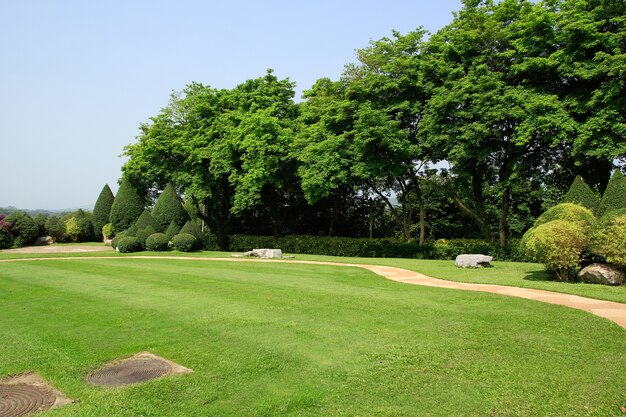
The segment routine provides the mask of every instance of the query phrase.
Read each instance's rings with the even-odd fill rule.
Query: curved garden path
[[[173,256],[127,256],[123,257],[115,256],[90,256],[86,257],[25,258],[0,260],[2,262],[57,260],[104,259],[162,259],[200,261],[256,262],[282,262],[287,263],[357,267],[369,270],[387,279],[408,284],[471,291],[485,292],[528,299],[547,303],[560,305],[585,311],[614,322],[626,330],[626,304],[600,300],[549,291],[498,285],[466,283],[433,278],[419,273],[401,268],[375,265],[296,260],[272,260],[236,258],[187,257]]]

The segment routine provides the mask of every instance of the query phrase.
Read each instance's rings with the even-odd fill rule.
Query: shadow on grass
[[[538,270],[534,271],[529,271],[523,279],[525,280],[534,281],[552,281],[551,277],[550,276],[546,271],[542,270]]]

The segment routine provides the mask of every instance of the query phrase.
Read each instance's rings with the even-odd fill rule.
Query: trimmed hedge
[[[112,239],[111,243],[111,247],[114,249],[116,249],[120,240],[127,236],[126,232],[120,232]]]
[[[185,224],[189,220],[189,216],[183,206],[179,196],[174,188],[171,184],[168,184],[158,198],[152,211],[152,215],[154,218],[160,225],[161,230],[165,230],[171,222],[176,223],[179,227]]]
[[[421,245],[414,242],[404,242],[399,239],[380,239],[293,235],[281,237],[265,236],[231,235],[229,250],[235,252],[243,252],[258,248],[280,248],[285,252],[292,253],[354,257],[379,257],[450,260],[463,253],[480,253],[493,256],[495,260],[504,261],[522,261],[527,259],[517,250],[517,242],[513,241],[509,246],[503,248],[497,244],[475,239],[463,239],[439,240]]]
[[[205,240],[205,236],[201,229],[195,221],[191,220],[186,222],[184,226],[180,229],[179,234],[190,234],[196,238],[196,249],[200,249],[204,248],[206,243]]]
[[[172,221],[167,228],[165,232],[165,233],[169,240],[170,240],[176,235],[180,232],[181,228],[173,221]]]
[[[598,208],[598,218],[611,211],[626,208],[626,177],[617,169],[612,176],[602,197],[602,199]]]
[[[113,225],[114,231],[117,232],[125,230],[132,226],[137,220],[144,210],[144,202],[130,182],[126,178],[122,178],[118,192],[114,199],[110,213],[110,221]]]
[[[590,210],[580,205],[572,203],[561,203],[549,209],[545,212],[535,221],[534,226],[535,228],[543,224],[556,220],[561,220],[574,223],[581,227],[587,233],[595,221],[595,217]]]
[[[594,225],[591,230],[589,248],[592,253],[604,257],[607,262],[615,264],[626,269],[626,208],[623,209],[611,211],[600,218]]]
[[[190,252],[194,250],[197,245],[197,239],[193,235],[186,233],[181,233],[173,237],[172,243],[174,248],[179,251],[184,252]]]
[[[110,214],[112,205],[114,200],[114,196],[108,184],[105,184],[100,193],[94,207],[92,219],[94,231],[97,234],[101,233],[105,225],[110,223]],[[98,239],[105,237],[103,236],[94,236]]]
[[[169,240],[165,234],[161,233],[152,233],[146,240],[145,246],[147,250],[152,251],[164,251],[168,250]]]
[[[137,238],[143,247],[145,247],[146,243],[148,237],[158,232],[153,228],[154,227],[148,226],[138,231],[136,235]]]
[[[154,218],[148,210],[144,210],[140,216],[135,224],[139,230],[146,229],[144,228],[150,227],[156,231],[160,231],[162,230],[160,225]]]
[[[595,213],[600,203],[600,198],[584,181],[579,175],[574,180],[563,200],[564,203],[571,203],[578,204],[589,209]]]
[[[116,250],[121,253],[128,253],[141,251],[143,249],[141,244],[136,237],[129,236],[121,238],[117,244]]]

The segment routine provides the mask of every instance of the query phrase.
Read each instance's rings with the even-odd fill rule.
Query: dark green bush
[[[119,241],[125,237],[127,237],[126,232],[120,232],[112,239],[111,244],[112,248],[115,249],[116,249],[119,242]]]
[[[125,236],[132,236],[136,237],[139,230],[137,226],[135,225],[132,226],[123,232],[127,235]]]
[[[171,241],[172,238],[179,233],[181,229],[179,225],[172,221],[167,228],[166,232],[165,233],[169,240]]]
[[[178,233],[172,240],[172,244],[175,249],[182,252],[190,252],[194,250],[197,246],[197,239],[192,235],[188,233]]]
[[[45,226],[45,230],[47,235],[52,237],[55,242],[62,242],[65,238],[66,225],[64,220],[58,216],[52,216],[47,219]]]
[[[33,217],[33,221],[37,224],[38,228],[38,236],[46,236],[46,232],[45,225],[47,218],[44,214],[40,213],[37,214],[37,215]]]
[[[180,227],[185,224],[189,219],[189,215],[184,208],[180,199],[174,188],[171,184],[168,184],[158,198],[152,211],[152,215],[157,222],[159,223],[161,230],[165,230],[172,221]]]
[[[152,251],[164,251],[168,250],[169,240],[165,234],[161,233],[154,233],[147,238],[145,246],[147,250]]]
[[[617,169],[612,176],[602,197],[598,210],[598,218],[613,210],[617,210],[626,208],[626,177]]]
[[[90,214],[80,209],[69,215],[66,221],[66,234],[68,238],[75,242],[84,242],[94,240],[94,234],[93,225]]]
[[[184,226],[180,230],[179,234],[186,233],[190,234],[195,237],[197,242],[195,249],[202,249],[205,245],[204,237],[205,238],[204,234],[201,229],[195,221],[190,220],[186,222]]]
[[[604,258],[607,262],[615,264],[626,269],[626,208],[619,210],[614,210],[607,213],[598,220],[591,229],[589,247],[591,252]]]
[[[120,239],[117,243],[116,250],[121,253],[128,253],[141,251],[143,249],[141,244],[136,237],[128,236],[129,237],[124,237]]]
[[[39,233],[39,228],[37,224],[28,214],[20,211],[16,211],[7,216],[4,220],[12,225],[11,232],[14,241],[13,246],[20,247],[33,244],[37,238]]]
[[[95,233],[98,234],[102,232],[104,226],[110,222],[110,214],[112,205],[114,200],[114,196],[108,184],[105,184],[94,206],[92,220]],[[106,236],[94,236],[98,241]]]
[[[137,220],[144,210],[144,202],[130,182],[126,178],[122,178],[118,192],[114,199],[110,213],[110,220],[116,233],[130,228]]]
[[[149,226],[156,231],[160,231],[162,230],[160,225],[147,210],[143,210],[141,215],[135,224],[139,230],[144,229]]]
[[[574,180],[563,200],[564,203],[571,203],[578,204],[589,209],[590,210],[595,213],[600,203],[600,199],[596,192],[593,191],[584,181],[579,175]]]
[[[136,235],[137,238],[143,247],[145,247],[147,239],[150,235],[157,233],[157,231],[153,228],[150,226],[148,226],[143,229],[139,230]]]
[[[0,227],[0,249],[6,249],[12,247],[13,243],[13,238],[8,228]]]

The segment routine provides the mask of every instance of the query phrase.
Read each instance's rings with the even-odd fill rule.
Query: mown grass
[[[27,261],[0,264],[0,376],[31,370],[38,372],[79,403],[45,413],[50,416],[328,416],[333,415],[438,416],[619,416],[626,386],[626,333],[613,323],[580,311],[511,297],[405,285],[389,281],[358,268],[278,263],[227,263],[223,262],[125,259]],[[83,383],[84,375],[105,362],[146,350],[161,355],[193,369],[195,373],[117,389],[103,389]]]

